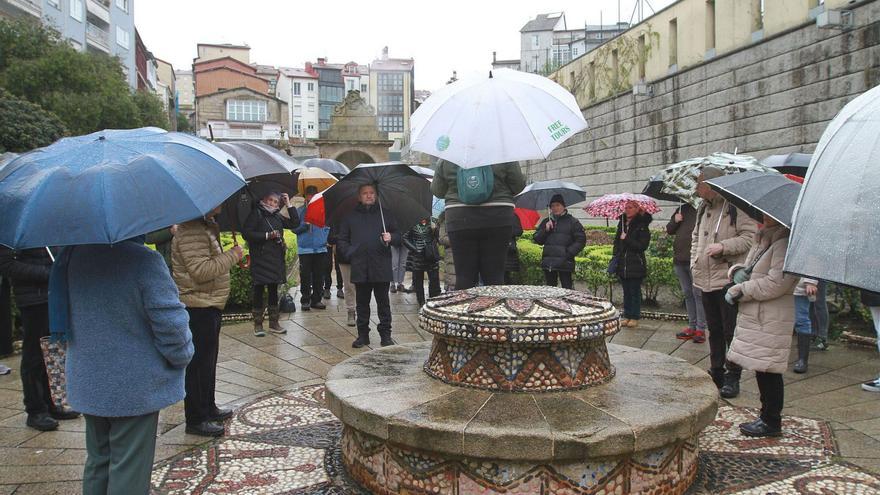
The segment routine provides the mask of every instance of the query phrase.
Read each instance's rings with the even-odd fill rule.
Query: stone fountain
[[[605,338],[619,332],[619,314],[610,302],[575,291],[551,287],[497,286],[454,292],[430,299],[420,312],[420,328],[434,335],[433,342],[393,346],[361,354],[333,367],[326,382],[328,407],[343,422],[342,457],[351,477],[376,494],[621,494],[626,493],[683,494],[695,479],[698,463],[698,434],[715,419],[718,392],[706,372],[665,354],[605,343]]]

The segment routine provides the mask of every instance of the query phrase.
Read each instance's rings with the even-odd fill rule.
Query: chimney
[[[497,52],[495,51],[493,51],[493,66],[497,61]]]
[[[327,60],[326,57],[319,57],[317,60],[318,65],[325,65]]]
[[[307,61],[306,63],[305,61],[305,71],[311,73],[313,69],[312,63]]]
[[[387,60],[388,58],[388,46],[384,46],[382,52],[382,60]]]

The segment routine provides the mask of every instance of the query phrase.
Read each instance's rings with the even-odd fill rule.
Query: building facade
[[[137,88],[137,75],[135,58],[136,46],[136,35],[134,19],[134,0],[0,0],[0,16],[11,18],[31,18],[40,20],[43,24],[58,31],[62,37],[78,50],[96,52],[118,57],[122,64],[126,79],[132,88]]]
[[[249,140],[273,143],[286,140],[286,131],[289,127],[287,103],[269,94],[248,88],[238,88],[222,90],[196,97],[196,108],[198,136],[219,141],[234,140]]]
[[[310,139],[315,139],[319,138],[318,88],[319,78],[317,72],[308,65],[310,70],[284,67],[280,68],[276,88],[276,96],[288,103],[288,133],[291,138]]]
[[[230,57],[239,61],[245,64],[250,64],[250,47],[246,45],[222,44],[200,43],[197,46],[197,57],[193,63],[209,60]]]
[[[319,131],[325,131],[329,129],[332,114],[336,106],[343,101],[345,94],[345,83],[342,74],[344,68],[344,64],[328,64],[326,58],[318,58],[317,63],[310,65],[318,74],[318,83],[319,95],[318,99],[319,107]]]
[[[391,152],[392,159],[398,159],[402,148],[406,145],[410,124],[410,117],[414,109],[414,59],[397,59],[388,57],[388,48],[384,47],[381,59],[374,60],[370,67],[370,106],[375,108],[380,132],[388,132],[388,138],[394,141]]]
[[[162,101],[165,109],[168,115],[170,129],[176,131],[177,127],[178,103],[175,71],[173,67],[170,63],[160,59],[155,59],[157,66],[157,82],[156,93]]]
[[[257,69],[234,58],[228,56],[219,59],[203,60],[193,64],[193,72],[195,92],[195,98],[218,91],[241,87],[246,87],[258,92],[271,95],[269,81],[257,74]]]
[[[196,129],[194,118],[195,106],[195,98],[193,74],[191,70],[174,70],[177,105],[178,112],[184,115],[190,122],[191,128]]]
[[[346,94],[351,91],[359,91],[362,98],[369,101],[369,66],[364,65],[360,65],[355,62],[348,62],[344,67],[342,72]]]
[[[597,47],[609,39],[613,38],[629,29],[629,24],[622,22],[610,25],[586,25],[582,28],[568,29],[564,12],[559,13],[541,14],[525,24],[521,30],[521,49],[519,63],[519,70],[546,75]],[[493,53],[493,66],[512,68],[517,61],[511,60],[495,61]]]

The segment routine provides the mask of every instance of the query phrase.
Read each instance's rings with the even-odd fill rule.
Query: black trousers
[[[455,255],[454,262],[456,277],[455,288],[459,290],[475,287],[481,280],[484,285],[504,285],[504,272],[508,247],[512,234],[512,229],[510,225],[481,229],[469,229],[449,232],[450,244]]]
[[[252,299],[253,309],[257,311],[261,310],[263,308],[264,296],[264,292],[268,291],[268,307],[272,308],[278,306],[278,284],[267,284],[263,285],[254,285],[252,289],[253,289]]]
[[[47,373],[40,344],[40,338],[49,335],[48,303],[19,308],[23,327],[22,350],[20,372],[23,389],[23,400],[26,412],[29,415],[49,412],[52,402],[49,387]]]
[[[573,272],[564,272],[552,270],[543,270],[544,272],[546,284],[553,287],[557,286],[557,282],[561,282],[561,287],[567,289],[573,289]]]
[[[761,404],[761,419],[769,426],[776,428],[781,428],[781,412],[783,407],[784,397],[784,384],[782,375],[778,373],[756,372],[756,381],[759,389]]]
[[[301,296],[300,302],[304,305],[309,305],[321,302],[327,269],[327,253],[313,253],[311,254],[300,254]]]
[[[412,271],[412,281],[417,298],[418,303],[420,306],[424,305],[426,300],[424,288],[424,279],[425,271]],[[440,287],[439,272],[438,267],[427,271],[429,284],[429,297],[434,297],[440,295],[441,291]]]
[[[0,356],[5,356],[14,353],[12,337],[12,331],[13,325],[11,307],[11,288],[8,279],[0,277]]]
[[[187,424],[194,425],[209,420],[217,408],[215,401],[216,369],[219,347],[219,338],[221,322],[221,311],[216,308],[187,308],[190,320],[189,324],[192,335],[194,350],[194,354],[186,369],[185,382],[185,416]]]
[[[389,295],[389,282],[380,282],[378,283],[355,283],[357,304],[356,307],[356,324],[359,336],[365,337],[369,335],[370,328],[369,328],[371,312],[370,303],[372,298],[375,297],[379,322],[377,329],[380,335],[390,335],[392,320]]]
[[[727,372],[737,377],[741,376],[741,367],[735,363],[726,361],[726,355],[733,338],[736,326],[737,312],[737,307],[729,305],[724,299],[724,290],[708,292],[703,292],[702,299],[706,318],[710,351],[710,365],[713,370],[722,370],[726,368]]]
[[[341,290],[343,287],[343,279],[342,277],[338,259],[335,253],[335,247],[334,247],[327,252],[327,261],[326,278],[324,284],[324,288],[327,292],[332,288],[333,284],[332,274],[335,270],[337,283],[336,287]]]
[[[627,319],[639,320],[641,315],[642,290],[641,287],[643,278],[619,278],[623,291],[623,302],[624,308],[623,317]]]

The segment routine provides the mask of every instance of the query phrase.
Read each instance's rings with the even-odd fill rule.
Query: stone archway
[[[340,162],[351,168],[353,168],[360,164],[375,163],[375,161],[368,153],[358,150],[350,150],[340,153],[335,159]]]

